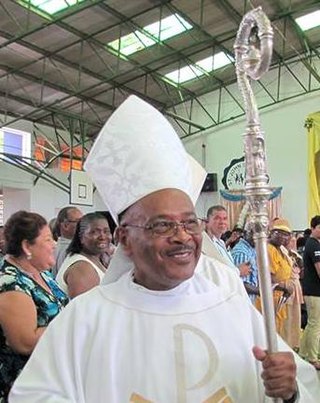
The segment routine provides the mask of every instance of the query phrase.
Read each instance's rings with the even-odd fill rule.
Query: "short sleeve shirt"
[[[302,283],[303,287],[303,294],[309,296],[320,296],[320,279],[318,275],[315,267],[315,263],[320,262],[320,243],[316,238],[310,237],[307,241],[305,247],[303,256],[304,266],[304,275]]]

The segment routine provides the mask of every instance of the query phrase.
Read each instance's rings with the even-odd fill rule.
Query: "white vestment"
[[[202,253],[196,267],[195,272],[202,275],[211,281],[216,285],[221,286],[225,292],[235,292],[247,298],[249,298],[238,272],[229,266],[221,262],[215,258],[208,255]]]
[[[13,403],[101,403],[151,402],[156,403],[197,403],[212,402],[257,403],[264,402],[264,388],[260,377],[261,364],[255,360],[252,351],[254,345],[266,347],[261,316],[247,298],[226,291],[197,274],[170,291],[150,291],[132,282],[132,273],[126,273],[117,281],[108,285],[100,286],[74,299],[52,323],[41,338],[33,354],[13,387],[9,401]],[[298,368],[298,381],[301,403],[317,403],[320,395],[319,382],[314,368],[296,357]],[[289,349],[284,343],[280,342],[280,351]]]

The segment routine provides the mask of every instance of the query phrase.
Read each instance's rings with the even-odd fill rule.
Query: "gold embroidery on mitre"
[[[129,403],[152,403],[152,401],[145,399],[141,396],[135,393],[133,393],[130,398]]]
[[[202,403],[233,403],[232,399],[228,396],[225,388],[224,387],[220,389],[207,399]]]

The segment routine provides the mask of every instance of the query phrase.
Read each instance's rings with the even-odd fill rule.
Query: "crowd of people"
[[[320,278],[320,215],[311,221],[311,238],[306,242],[303,262],[291,241],[293,237],[288,222],[280,218],[272,220],[268,248],[277,322],[279,352],[268,353],[263,319],[259,311],[259,287],[257,258],[251,228],[234,230],[228,243],[222,239],[228,228],[227,212],[223,206],[211,206],[205,219],[198,219],[194,207],[206,173],[185,151],[173,128],[159,112],[136,97],[130,97],[111,117],[100,134],[87,159],[85,167],[98,189],[117,227],[113,238],[108,220],[102,213],[83,214],[77,207],[64,207],[50,226],[43,217],[35,213],[20,211],[11,216],[4,226],[1,246],[0,291],[0,402],[26,403],[49,402],[184,402],[225,401],[241,403],[264,401],[266,396],[288,403],[300,402],[315,403],[320,395],[320,384],[317,376],[319,339],[317,305],[320,294],[315,294],[314,282]],[[299,349],[300,329],[300,305],[302,301],[300,274],[304,268],[303,288],[308,314],[308,320],[301,347],[302,360],[291,348]],[[118,150],[121,156],[114,162]]]
[[[293,232],[287,220],[277,217],[271,220],[267,249],[274,301],[277,332],[286,342],[292,348],[317,369],[320,370],[320,311],[318,306],[320,293],[320,243],[320,216],[314,216],[310,223],[310,229],[306,229],[299,237]],[[261,312],[262,308],[259,293],[259,286],[257,257],[254,245],[252,230],[246,230],[236,227],[231,231],[222,232],[228,227],[227,210],[222,206],[218,205],[209,208],[206,231],[217,247],[217,251],[231,262],[230,268],[238,267],[241,279],[252,302]],[[247,264],[249,269],[247,275],[241,272],[242,264]],[[220,227],[220,236],[218,239],[215,227]],[[307,320],[304,318],[305,308]]]
[[[108,221],[102,213],[91,213],[84,215],[78,208],[70,206],[60,210],[54,226],[50,227],[45,218],[38,214],[25,211],[19,211],[11,216],[4,227],[0,228],[0,373],[0,402],[6,402],[10,388],[30,356],[38,340],[48,325],[69,301],[76,296],[89,290],[100,283],[111,258],[114,248]]]

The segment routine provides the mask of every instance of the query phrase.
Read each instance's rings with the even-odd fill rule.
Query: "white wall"
[[[282,186],[282,215],[289,220],[293,228],[300,229],[308,227],[307,210],[307,132],[303,124],[308,114],[320,110],[320,93],[316,92],[290,100],[261,111],[260,114],[262,127],[265,132],[267,160],[271,186]],[[232,159],[241,157],[243,153],[242,133],[244,132],[246,123],[244,118],[240,118],[232,122],[217,127],[203,134],[185,139],[184,143],[187,150],[201,163],[203,158],[202,151],[202,144],[206,144],[206,168],[208,172],[216,172],[218,176],[218,185],[220,190],[224,188],[221,182],[224,168],[228,166]],[[200,196],[206,200],[201,204],[211,205],[216,203],[218,194],[212,193],[212,203],[208,202],[208,195]]]
[[[4,187],[3,189],[4,209],[4,223],[10,216],[10,215],[19,210],[30,210],[30,191],[27,189],[20,189]]]
[[[40,181],[35,187],[31,189],[31,210],[37,212],[45,217],[49,220],[54,217],[56,217],[60,209],[66,206],[71,205],[69,201],[69,195],[65,192],[44,181]],[[76,205],[83,213],[89,213],[87,212],[106,210],[106,208],[99,195],[96,191],[94,197],[94,202],[93,206],[88,206]]]
[[[34,177],[30,174],[23,171],[4,162],[0,162],[0,186],[3,190],[4,208],[4,222],[8,219],[11,214],[18,210],[23,209],[36,212],[42,215],[48,220],[56,216],[59,210],[65,206],[69,205],[69,194],[42,179],[40,179],[34,186]],[[93,206],[77,206],[85,213],[98,210],[107,210],[98,192],[94,192],[94,202]],[[63,174],[56,172],[55,175],[59,175],[59,179],[67,183],[67,177],[63,178]]]

